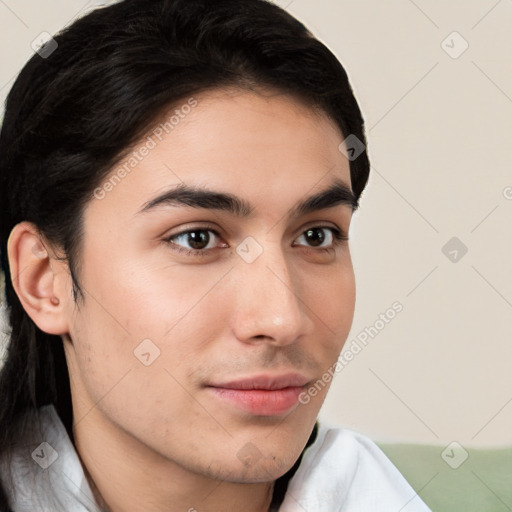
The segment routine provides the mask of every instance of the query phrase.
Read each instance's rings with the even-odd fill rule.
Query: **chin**
[[[242,481],[255,483],[275,480],[290,470],[301,455],[307,443],[315,424],[314,419],[310,427],[295,423],[293,428],[279,428],[272,431],[272,435],[247,436],[245,444],[241,443],[235,453],[235,459],[230,464],[233,469],[232,475],[241,475]]]
[[[240,464],[235,464],[235,466],[230,474],[226,476],[226,480],[236,483],[258,483],[273,482],[286,473],[292,467],[296,460],[288,460],[288,456],[285,461],[277,457],[272,460],[261,460],[249,466],[240,467]]]
[[[283,445],[280,446],[278,450],[269,449],[264,451],[259,449],[250,442],[246,444],[237,452],[232,475],[237,475],[241,481],[248,483],[257,483],[273,481],[280,477],[290,470],[301,454],[302,448],[294,445],[287,447],[288,449],[283,452]]]
[[[247,442],[240,448],[231,451],[227,446],[224,453],[213,455],[205,468],[204,461],[196,466],[196,471],[203,465],[203,474],[208,477],[234,483],[261,483],[274,481],[286,473],[295,463],[302,451],[300,446],[295,443],[283,451],[283,445],[277,451],[271,447],[262,447],[261,451],[251,442]],[[230,451],[234,456],[228,455]]]

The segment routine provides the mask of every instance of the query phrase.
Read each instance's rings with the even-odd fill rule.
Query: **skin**
[[[297,202],[328,187],[336,177],[350,186],[349,162],[338,147],[344,138],[333,121],[288,95],[259,91],[215,90],[196,96],[198,104],[128,175],[101,199],[91,198],[85,209],[79,276],[85,301],[74,304],[68,264],[55,258],[58,251],[39,237],[34,226],[26,222],[16,225],[9,240],[9,257],[16,291],[29,315],[41,330],[62,336],[71,380],[76,448],[98,498],[112,511],[235,511],[260,512],[268,510],[274,480],[291,468],[307,442],[328,389],[328,384],[305,405],[298,403],[289,412],[272,416],[251,414],[219,399],[204,384],[260,374],[300,373],[314,383],[335,363],[351,328],[355,298],[354,274],[347,240],[334,246],[329,226],[348,233],[353,209],[343,204],[289,220],[288,213]],[[242,219],[223,211],[164,205],[142,214],[137,213],[149,200],[181,182],[234,194],[254,205],[254,216]],[[169,236],[188,230],[211,227],[220,235],[210,234],[210,253],[199,257],[180,253],[172,247],[192,248],[186,235],[169,242]],[[245,262],[235,250],[250,235],[264,250],[252,263]],[[159,348],[161,354],[147,367],[133,353],[146,338]],[[311,244],[304,231],[315,226],[328,226],[324,231],[326,252]]]

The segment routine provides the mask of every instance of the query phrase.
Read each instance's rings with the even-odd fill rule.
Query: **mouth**
[[[257,375],[209,385],[207,387],[218,399],[238,409],[253,415],[266,416],[276,416],[288,413],[298,405],[300,395],[311,380],[302,375],[289,373],[278,375]]]

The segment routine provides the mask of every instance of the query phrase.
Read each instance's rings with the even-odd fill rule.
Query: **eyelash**
[[[211,252],[213,249],[187,249],[176,244],[172,240],[178,237],[192,232],[205,231],[213,233],[220,238],[219,232],[209,227],[204,226],[183,231],[172,235],[164,239],[164,241],[169,243],[169,245],[173,246],[171,249],[188,256],[199,257],[204,256]],[[324,253],[329,252],[350,239],[340,230],[331,226],[312,226],[303,231],[300,236],[310,230],[317,229],[323,229],[330,230],[333,235],[333,242],[331,246],[318,248],[312,247],[302,246],[311,251]]]

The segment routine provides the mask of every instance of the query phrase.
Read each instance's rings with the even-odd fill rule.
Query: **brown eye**
[[[308,229],[305,233],[305,237],[311,245],[316,246],[322,245],[326,237],[325,234],[321,228],[311,228],[313,229]]]
[[[194,231],[186,232],[185,237],[187,242],[193,250],[194,249],[198,250],[205,249],[208,245],[209,240],[210,242],[210,236],[209,231],[201,230]]]
[[[171,235],[165,239],[172,246],[177,246],[173,249],[192,255],[202,255],[216,248],[215,238],[220,238],[220,235],[212,229],[198,228],[194,229],[191,229]]]
[[[307,229],[297,240],[304,238],[307,244],[298,244],[301,245],[305,245],[310,247],[323,249],[325,248],[329,249],[334,247],[338,244],[345,240],[349,240],[338,229],[328,226],[319,226]],[[331,234],[326,235],[326,231]],[[327,244],[325,245],[326,240]]]

